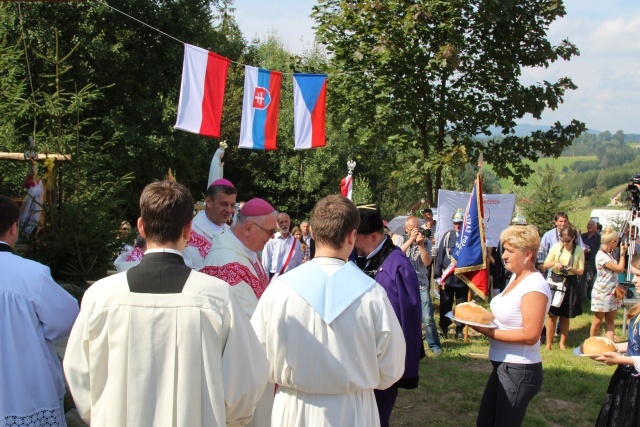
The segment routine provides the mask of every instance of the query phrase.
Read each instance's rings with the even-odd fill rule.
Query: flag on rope
[[[295,149],[304,149],[324,147],[326,143],[326,100],[327,78],[327,74],[307,74],[293,73],[294,90],[294,120],[295,142]]]
[[[352,200],[352,195],[353,179],[352,175],[349,175],[341,180],[341,194],[351,200]]]
[[[485,246],[485,236],[483,220],[484,216],[481,174],[478,173],[467,207],[463,224],[454,248],[452,255],[455,260],[455,274],[469,286],[474,292],[485,300],[487,299],[488,287],[488,276]]]
[[[280,90],[282,73],[254,67],[246,65],[245,70],[244,90],[240,137],[240,148],[244,148],[260,150],[275,150],[278,120],[278,112],[280,101]]]
[[[211,137],[221,137],[221,119],[228,69],[230,61],[226,58],[198,47],[185,44],[182,76],[177,120],[174,128]]]

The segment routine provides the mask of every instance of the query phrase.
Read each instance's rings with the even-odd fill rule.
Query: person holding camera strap
[[[611,254],[618,247],[619,236],[612,228],[608,227],[601,234],[601,247],[595,257],[596,269],[596,276],[591,295],[591,307],[594,317],[590,330],[590,336],[599,336],[603,320],[605,324],[605,336],[613,341],[615,325],[615,320],[624,291],[618,282],[618,273],[626,272],[626,261],[628,246],[627,242],[620,243],[620,258],[617,262]]]
[[[442,352],[441,345],[434,317],[434,313],[433,302],[430,293],[431,265],[432,264],[431,247],[431,243],[428,238],[431,232],[427,229],[419,228],[419,222],[417,216],[408,216],[405,221],[405,236],[400,236],[403,240],[399,245],[401,249],[408,257],[418,277],[420,289],[422,312],[422,321],[424,325],[425,333],[425,338],[429,348],[437,358]]]
[[[581,298],[578,286],[578,277],[584,273],[584,251],[576,242],[578,232],[573,226],[565,226],[560,233],[560,242],[552,246],[543,264],[545,270],[551,269],[550,275],[552,280],[565,283],[565,294],[560,307],[551,306],[549,310],[549,316],[546,327],[546,349],[550,351],[557,322],[560,317],[560,349],[565,351],[570,324],[570,319],[582,314]]]

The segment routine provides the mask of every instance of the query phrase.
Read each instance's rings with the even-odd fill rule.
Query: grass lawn
[[[427,357],[421,361],[420,386],[414,390],[401,390],[391,418],[391,426],[474,426],[481,397],[492,367],[488,359],[489,342],[487,338],[471,332],[468,343],[452,338],[443,340],[443,354],[435,359],[429,351]],[[594,426],[610,379],[615,369],[587,358],[575,356],[572,350],[588,337],[592,316],[589,304],[583,304],[584,314],[572,320],[568,340],[570,350],[560,351],[556,337],[552,351],[542,350],[544,380],[541,390],[529,406],[523,426],[569,426],[573,427]],[[616,322],[616,342],[626,341],[622,334],[622,308]]]

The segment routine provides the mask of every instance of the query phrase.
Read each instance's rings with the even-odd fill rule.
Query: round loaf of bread
[[[485,325],[489,325],[493,320],[493,315],[488,310],[472,301],[470,302],[462,303],[455,306],[454,315],[458,320]]]
[[[614,342],[609,339],[605,337],[590,337],[583,342],[581,349],[582,353],[586,355],[602,355],[605,351],[616,352],[617,350]]]

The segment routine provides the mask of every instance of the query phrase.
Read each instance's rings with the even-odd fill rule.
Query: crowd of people
[[[435,358],[443,354],[442,338],[462,338],[464,324],[445,316],[455,305],[468,301],[469,286],[456,275],[439,279],[453,260],[452,255],[464,218],[464,210],[454,212],[451,228],[436,246],[434,213],[428,208],[421,210],[424,222],[409,214],[399,235],[389,235],[377,204],[356,206],[343,196],[328,196],[318,201],[308,219],[293,227],[290,217],[259,197],[237,205],[237,191],[232,182],[219,178],[208,187],[203,210],[193,216],[194,199],[183,185],[167,181],[151,183],[141,193],[136,245],[124,246],[118,260],[121,272],[100,280],[86,290],[78,310],[78,302],[52,280],[48,268],[10,253],[18,237],[19,209],[11,199],[0,195],[0,305],[0,371],[1,375],[0,425],[64,426],[65,377],[79,415],[90,425],[173,425],[296,426],[311,425],[388,426],[399,388],[416,389],[419,384],[419,365],[428,348]],[[491,370],[475,421],[477,426],[521,426],[529,403],[540,390],[543,379],[541,343],[550,351],[558,323],[560,349],[566,349],[571,319],[582,313],[582,302],[589,298],[594,317],[590,335],[598,337],[604,320],[606,337],[613,338],[615,314],[620,306],[619,274],[626,270],[628,243],[618,244],[621,235],[608,228],[600,233],[592,220],[582,236],[570,223],[565,212],[554,217],[554,228],[542,236],[519,214],[501,234],[498,248],[490,248],[493,325],[470,326],[489,339]],[[627,356],[606,352],[593,358],[603,363],[620,365],[611,381],[597,425],[605,426],[623,418],[628,426],[640,423],[640,405],[622,397],[640,392],[640,304],[630,310],[629,342],[618,347]],[[62,368],[52,345],[69,336]],[[634,258],[629,267],[640,287],[640,258]],[[122,241],[134,230],[124,221],[120,229]],[[439,323],[435,321],[434,298],[439,298]]]

